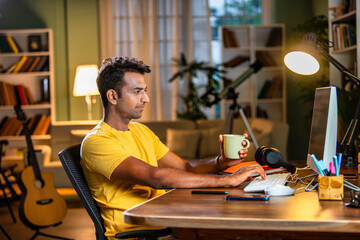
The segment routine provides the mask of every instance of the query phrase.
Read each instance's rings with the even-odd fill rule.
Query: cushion
[[[220,152],[219,140],[219,136],[222,132],[222,128],[210,128],[208,129],[202,129],[200,130],[201,136],[200,145],[198,155],[199,158],[205,158],[211,156],[218,155]]]
[[[190,159],[195,159],[197,156],[197,150],[199,146],[200,136],[200,131],[198,130],[184,130],[174,129],[168,128],[166,131],[166,140],[167,138],[166,144],[169,149],[176,154],[183,158]]]

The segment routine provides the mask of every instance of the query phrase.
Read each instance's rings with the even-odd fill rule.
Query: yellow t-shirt
[[[151,229],[149,227],[126,224],[123,219],[123,211],[124,211],[149,199],[164,193],[164,190],[157,190],[147,186],[143,186],[120,180],[110,180],[110,176],[118,165],[124,160],[130,156],[137,158],[153,166],[158,166],[157,161],[165,155],[169,150],[149,128],[142,124],[130,122],[128,131],[119,131],[111,127],[102,120],[98,125],[87,134],[82,143],[81,150],[82,157],[81,164],[92,195],[100,207],[106,231],[106,235],[110,239],[117,233],[130,230]]]

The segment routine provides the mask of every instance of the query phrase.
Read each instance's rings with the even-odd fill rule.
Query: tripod
[[[233,126],[234,118],[238,117],[239,113],[248,131],[255,146],[255,150],[259,148],[259,146],[254,135],[252,130],[248,122],[244,112],[241,106],[241,105],[238,104],[237,100],[239,93],[235,93],[234,88],[230,88],[228,94],[228,96],[232,99],[232,103],[229,108],[229,111],[227,116],[223,133],[232,133],[233,129]]]

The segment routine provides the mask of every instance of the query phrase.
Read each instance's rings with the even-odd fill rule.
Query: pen
[[[321,176],[325,176],[325,175],[320,166],[314,154],[311,155],[311,156],[318,170],[321,175]]]
[[[324,176],[329,176],[330,175],[330,171],[329,170],[331,169],[328,170],[323,160],[320,160],[318,161],[319,165],[323,171],[323,173],[326,175]]]
[[[336,176],[336,174],[335,167],[333,162],[329,162],[329,170],[331,174],[331,176]]]
[[[224,195],[229,193],[226,191],[219,191],[203,190],[194,190],[190,192],[193,194],[217,194]]]
[[[342,153],[339,153],[338,162],[338,174],[340,174],[341,165],[342,157]]]
[[[339,170],[337,156],[335,156],[337,155],[333,156],[333,164],[335,168],[335,175],[338,176],[339,176]]]

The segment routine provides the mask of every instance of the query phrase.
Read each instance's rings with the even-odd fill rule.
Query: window
[[[218,29],[219,26],[228,25],[256,24],[261,24],[262,14],[262,9],[261,0],[209,0],[210,16],[210,21],[212,32],[212,59],[214,64],[218,64],[221,63],[220,58],[220,47]]]
[[[218,27],[222,25],[247,24],[260,24],[262,16],[261,0],[159,0],[155,1],[137,0],[102,0],[100,6],[102,46],[102,56],[125,55],[139,58],[152,66],[152,73],[149,88],[149,95],[152,100],[148,105],[148,110],[143,116],[143,120],[161,120],[176,119],[176,110],[183,108],[181,98],[186,92],[187,86],[186,81],[178,81],[172,84],[168,81],[176,70],[172,62],[172,58],[179,58],[181,53],[185,53],[188,60],[195,59],[199,61],[211,62],[215,64],[220,63],[220,47],[218,35]],[[200,76],[195,80],[198,85],[203,84]]]

